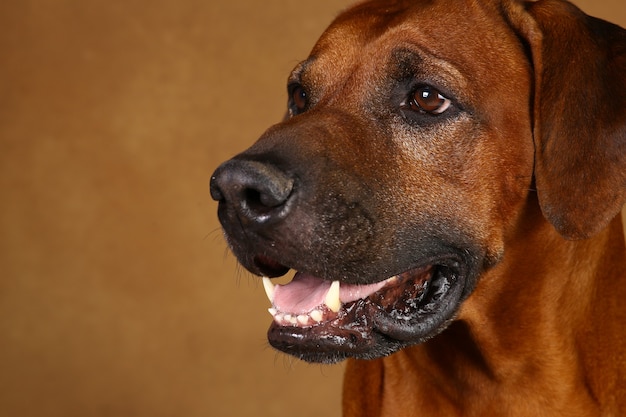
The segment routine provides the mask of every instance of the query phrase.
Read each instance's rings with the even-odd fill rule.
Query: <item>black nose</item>
[[[250,225],[251,223],[266,224],[284,217],[288,209],[288,202],[293,192],[294,180],[273,165],[254,161],[239,160],[235,159],[222,164],[215,172],[211,178],[210,185],[210,191],[213,199],[220,202],[220,208],[230,212],[236,213],[243,225]]]

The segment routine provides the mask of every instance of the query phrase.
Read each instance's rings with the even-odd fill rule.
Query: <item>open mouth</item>
[[[292,281],[284,285],[274,285],[269,278],[263,278],[264,287],[272,305],[269,311],[273,318],[273,322],[268,332],[268,340],[273,347],[307,361],[330,363],[339,361],[348,357],[371,358],[389,354],[404,346],[421,342],[441,331],[451,319],[462,297],[464,276],[463,269],[458,262],[448,259],[441,262],[417,267],[372,284],[358,285],[326,280],[298,271]]]
[[[396,305],[400,298],[392,296],[391,291],[406,293],[409,289],[412,293],[410,298],[417,301],[422,294],[431,275],[432,268],[428,267],[397,275],[375,284],[365,285],[342,284],[338,281],[329,282],[303,273],[296,273],[292,281],[285,285],[274,285],[268,277],[263,278],[263,284],[267,295],[273,305],[269,310],[277,324],[284,326],[291,326],[306,327],[325,324],[337,319],[345,314],[355,302],[362,300],[377,301],[382,302],[380,306],[386,301],[390,302],[395,299]],[[392,310],[400,311],[395,304]]]

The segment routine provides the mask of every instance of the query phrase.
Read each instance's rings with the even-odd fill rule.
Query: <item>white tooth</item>
[[[321,311],[319,310],[314,310],[309,313],[309,314],[312,319],[318,323],[322,321],[323,317],[323,315]]]
[[[303,325],[304,325],[308,324],[309,318],[307,315],[298,315],[297,318],[297,322]]]
[[[294,316],[290,314],[285,314],[284,316],[284,320],[289,323],[292,324],[296,324],[297,322],[296,316]]]
[[[271,280],[267,277],[263,277],[262,281],[267,296],[269,300],[273,303],[274,293],[274,286],[271,282]]]
[[[277,310],[274,308],[269,308],[268,311],[272,316],[276,316],[277,314]]]
[[[274,318],[277,323],[282,324],[282,323],[284,319],[284,315],[282,313],[278,313]]]
[[[341,306],[340,295],[340,281],[334,281],[331,285],[325,298],[325,302],[326,306],[328,306],[330,310],[336,313],[340,310]]]

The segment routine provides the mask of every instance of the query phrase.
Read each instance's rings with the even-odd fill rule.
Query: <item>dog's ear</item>
[[[541,207],[544,215],[564,237],[571,239],[588,238],[603,229],[620,211],[626,199],[626,31],[618,26],[586,15],[570,3],[560,0],[541,0],[526,3],[526,12],[520,10],[519,3],[509,6],[509,18],[528,47],[535,73],[534,106],[535,182]]]

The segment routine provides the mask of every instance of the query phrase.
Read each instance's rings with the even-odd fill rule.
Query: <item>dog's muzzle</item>
[[[411,228],[407,223],[400,228],[381,220],[369,200],[377,193],[361,186],[347,174],[343,181],[336,180],[344,171],[313,171],[301,161],[281,164],[267,162],[278,158],[269,155],[264,158],[243,154],[219,166],[210,180],[211,196],[219,202],[218,214],[230,247],[244,267],[263,278],[264,287],[272,305],[269,311],[275,319],[267,335],[271,345],[278,349],[308,361],[331,363],[350,357],[371,358],[389,354],[407,345],[421,342],[440,332],[449,322],[472,285],[469,277],[475,268],[475,259],[466,255],[474,252],[459,248],[429,232],[424,226]],[[292,281],[283,285],[274,285],[269,278],[285,275],[291,269],[296,271]],[[385,240],[402,242],[402,246],[386,245]],[[394,235],[391,239],[379,229]],[[430,236],[414,239],[415,234]]]

